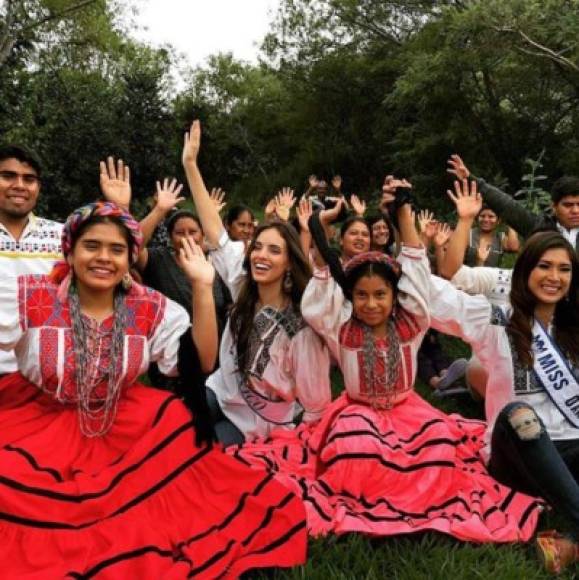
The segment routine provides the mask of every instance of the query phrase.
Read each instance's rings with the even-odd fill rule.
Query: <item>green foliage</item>
[[[551,195],[540,186],[547,180],[547,176],[543,175],[537,175],[537,173],[542,167],[542,159],[546,150],[543,150],[537,159],[526,159],[525,163],[529,168],[529,173],[523,175],[522,180],[525,186],[514,195],[530,212],[537,214],[541,214],[548,210],[551,204]]]

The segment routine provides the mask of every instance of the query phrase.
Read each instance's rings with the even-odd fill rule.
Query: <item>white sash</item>
[[[240,393],[249,407],[259,416],[266,421],[278,425],[286,425],[292,423],[294,402],[281,400],[279,401],[273,401],[268,399],[251,388],[246,381],[240,380]]]
[[[544,387],[552,401],[573,427],[579,428],[579,385],[572,372],[566,360],[542,325],[535,319],[532,331],[533,336],[532,345],[534,360],[533,370],[538,380]]]

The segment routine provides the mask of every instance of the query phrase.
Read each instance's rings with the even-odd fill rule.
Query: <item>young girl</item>
[[[419,246],[409,205],[404,205],[398,213],[403,247],[398,262],[380,252],[361,253],[347,263],[342,273],[337,258],[329,254],[320,226],[312,220],[312,235],[329,265],[317,269],[305,292],[301,308],[307,321],[325,340],[344,374],[345,392],[325,411],[321,421],[313,427],[304,426],[292,436],[274,433],[268,441],[243,446],[235,455],[255,465],[270,465],[286,483],[301,491],[307,507],[310,534],[359,531],[380,536],[436,529],[463,540],[503,542],[529,539],[535,527],[541,505],[532,498],[501,486],[486,472],[480,453],[484,445],[484,423],[446,415],[430,406],[413,391],[417,350],[430,323],[430,272],[424,249]],[[329,213],[322,212],[321,221],[331,219]]]
[[[224,444],[238,443],[259,436],[266,436],[276,427],[293,428],[296,416],[304,409],[303,421],[316,421],[330,401],[329,354],[319,337],[304,323],[299,306],[303,291],[311,275],[310,267],[302,251],[299,238],[293,227],[279,221],[258,227],[246,251],[243,244],[230,239],[208,194],[197,164],[200,141],[200,126],[197,120],[185,138],[183,161],[197,211],[209,243],[217,249],[212,254],[213,264],[229,288],[234,301],[230,319],[225,329],[220,350],[220,367],[208,380],[208,399],[212,408],[218,438]]]
[[[178,260],[192,285],[192,330],[186,310],[155,291],[136,284],[129,276],[129,268],[137,258],[142,239],[138,222],[114,204],[99,202],[75,210],[64,225],[62,247],[66,260],[49,276],[24,276],[0,281],[0,347],[16,351],[20,371],[0,378],[0,464],[2,468],[0,503],[0,558],[5,577],[182,577],[189,575],[197,578],[236,577],[251,567],[300,564],[306,555],[302,504],[264,472],[253,471],[210,447],[196,444],[192,416],[176,397],[136,382],[153,360],[166,375],[176,375],[180,338],[190,333],[199,354],[200,369],[207,371],[215,363],[217,336],[212,290],[214,271],[198,247],[185,241]],[[196,376],[187,376],[187,384],[194,389]]]

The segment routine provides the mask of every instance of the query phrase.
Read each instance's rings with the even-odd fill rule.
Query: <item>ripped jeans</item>
[[[579,541],[579,440],[565,440],[553,442],[548,435],[542,422],[531,406],[524,402],[514,402],[507,405],[500,413],[493,429],[491,445],[492,449],[488,472],[500,482],[518,491],[543,498],[572,523],[574,539]]]

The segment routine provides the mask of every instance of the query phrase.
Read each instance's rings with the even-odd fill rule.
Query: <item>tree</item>
[[[77,51],[83,46],[111,42],[115,36],[112,24],[115,17],[117,17],[121,6],[105,0],[6,0],[3,9],[0,8],[0,68],[4,67],[11,61],[28,58],[39,46],[49,44],[53,46],[73,45]]]

